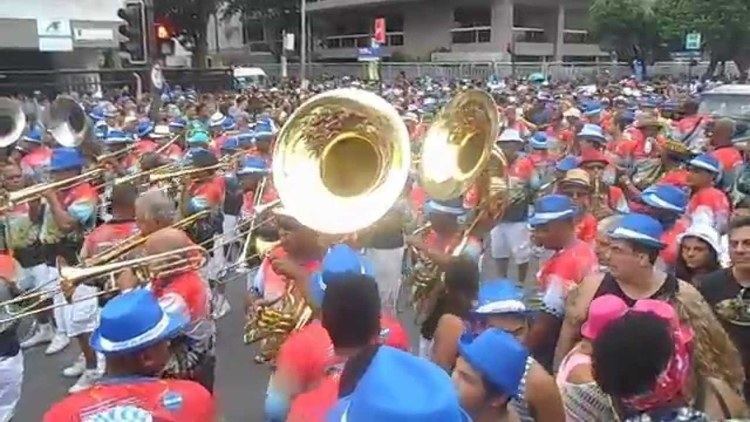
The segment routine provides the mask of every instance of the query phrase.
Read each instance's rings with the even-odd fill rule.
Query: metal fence
[[[422,63],[381,63],[380,68],[381,79],[388,82],[402,74],[409,78],[429,76],[436,79],[444,78],[477,79],[485,80],[493,74],[499,77],[518,76],[527,76],[533,73],[541,73],[555,80],[575,80],[589,82],[602,75],[619,78],[632,74],[629,65],[621,63],[509,63],[487,62],[449,63],[426,62]],[[0,71],[0,95],[30,93],[37,90],[49,95],[73,91],[81,93],[105,93],[111,90],[126,87],[132,92],[147,91],[149,87],[149,73],[147,68],[93,70],[65,69],[50,71]],[[195,88],[200,91],[219,91],[232,89],[232,68],[191,69],[179,68],[168,68],[163,70],[166,80],[172,85]],[[306,67],[306,76],[312,80],[326,77],[363,76],[367,75],[364,63],[313,63]],[[701,63],[691,68],[687,62],[669,62],[649,66],[648,72],[650,76],[669,75],[676,76],[699,75],[706,71],[708,63]],[[275,79],[281,76],[281,68],[279,64],[262,63],[257,65],[265,70],[268,75]],[[293,63],[288,65],[288,75],[295,78],[299,77],[300,63]],[[739,74],[734,64],[728,64],[725,71],[729,75]]]

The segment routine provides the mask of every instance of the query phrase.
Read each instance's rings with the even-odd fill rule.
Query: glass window
[[[265,41],[262,21],[255,19],[248,19],[244,21],[243,30],[243,43],[260,42]]]

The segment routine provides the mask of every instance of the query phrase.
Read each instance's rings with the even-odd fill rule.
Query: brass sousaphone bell
[[[49,106],[45,116],[45,126],[57,143],[65,147],[76,147],[91,136],[91,126],[85,111],[83,107],[72,97],[63,95],[56,98],[53,103]]]
[[[6,147],[17,141],[23,132],[26,126],[26,117],[24,113],[20,102],[6,97],[0,97],[0,147]]]

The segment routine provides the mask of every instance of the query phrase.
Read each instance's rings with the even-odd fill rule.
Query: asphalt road
[[[227,293],[232,306],[232,311],[217,323],[217,360],[215,392],[221,414],[226,422],[252,421],[262,421],[264,399],[269,373],[268,367],[253,363],[254,349],[242,342],[242,333],[245,321],[243,310],[243,302],[245,283],[243,278],[227,283]],[[52,404],[65,396],[69,387],[76,380],[62,377],[61,370],[72,362],[79,352],[76,344],[72,342],[65,350],[53,356],[44,355],[44,345],[24,351],[25,369],[23,390],[14,421],[27,422],[40,421],[44,413]],[[409,332],[412,340],[412,350],[417,350],[418,332],[414,324],[411,312],[407,311],[398,316]],[[482,278],[488,279],[491,264],[484,262]],[[538,266],[532,264],[528,277],[532,278]],[[511,274],[515,273],[515,268],[511,264]]]

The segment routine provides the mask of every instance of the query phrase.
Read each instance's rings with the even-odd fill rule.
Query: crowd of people
[[[750,189],[745,156],[750,133],[744,121],[704,113],[698,108],[703,84],[600,80],[592,86],[550,82],[542,78],[475,81],[400,77],[389,85],[339,77],[301,88],[293,83],[234,92],[209,93],[173,86],[153,97],[73,95],[89,120],[77,146],[61,146],[44,115],[53,103],[40,97],[25,102],[26,126],[21,136],[2,152],[2,250],[0,265],[0,422],[12,419],[24,379],[23,350],[43,345],[48,356],[75,346],[81,353],[60,375],[77,379],[67,395],[45,412],[44,421],[214,421],[222,418],[213,395],[216,360],[216,320],[239,308],[247,315],[246,339],[259,347],[233,359],[253,359],[272,368],[263,413],[266,421],[700,421],[750,418],[746,402],[750,395],[750,314],[744,290],[750,286]],[[420,182],[420,165],[413,166],[400,197],[375,224],[344,235],[319,232],[285,207],[274,185],[277,140],[301,103],[340,86],[376,92],[397,111],[407,131],[413,155],[418,156],[433,123],[451,118],[442,108],[466,90],[481,90],[492,98],[498,117],[496,139],[486,140],[504,155],[504,164],[483,169],[489,178],[506,180],[500,213],[476,225],[487,202],[478,180],[454,198],[435,198]],[[224,282],[237,275],[247,277],[245,300],[226,297]],[[124,261],[129,264],[111,271],[95,272],[99,266]],[[93,276],[72,277],[71,267],[93,270]],[[20,333],[20,319],[33,319],[29,332]],[[418,343],[409,339],[411,324],[417,324]],[[289,307],[306,312],[287,321]]]

